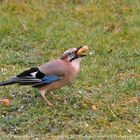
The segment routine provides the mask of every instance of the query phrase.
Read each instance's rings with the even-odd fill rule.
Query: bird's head
[[[66,51],[65,51],[61,57],[62,60],[66,60],[70,62],[71,62],[79,58],[86,56],[86,54],[88,50],[88,46],[81,46],[77,48],[72,48]]]

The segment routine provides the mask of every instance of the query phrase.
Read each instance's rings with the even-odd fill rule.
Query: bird
[[[29,85],[33,87],[33,88],[37,88],[39,93],[40,93],[45,100],[47,106],[52,106],[52,103],[48,100],[46,96],[45,97],[46,91],[49,92],[50,92],[56,89],[58,89],[65,86],[70,83],[74,81],[79,73],[80,67],[81,58],[85,56],[86,56],[88,50],[88,46],[81,46],[77,48],[71,48],[63,53],[60,57],[60,58],[55,59],[48,62],[37,67],[33,67],[24,71],[21,73],[11,78],[7,81],[3,82],[0,82],[0,86],[5,86],[15,84],[27,86]]]

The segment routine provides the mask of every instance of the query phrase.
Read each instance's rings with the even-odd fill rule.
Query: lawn
[[[9,107],[0,106],[0,134],[3,138],[7,136],[19,136],[34,137],[65,136],[64,137],[72,136],[67,139],[73,139],[76,135],[80,140],[80,136],[91,138],[92,137],[103,137],[107,139],[112,139],[116,136],[115,140],[121,136],[126,137],[126,139],[137,139],[140,132],[140,56],[140,0],[63,0],[0,0],[0,81],[4,81],[13,76],[31,67],[38,66],[41,64],[58,57],[67,49],[84,45],[88,45],[90,49],[88,54],[81,63],[81,70],[77,78],[72,84],[53,92],[54,96],[45,94],[54,105],[53,107],[47,108],[44,101],[37,91],[37,90],[30,87],[23,87],[12,85],[13,86],[0,87],[0,98],[7,98],[11,101]]]

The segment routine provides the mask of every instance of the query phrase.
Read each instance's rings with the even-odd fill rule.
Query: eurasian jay
[[[51,91],[62,87],[73,81],[76,77],[79,71],[81,57],[86,56],[85,54],[88,50],[88,47],[86,46],[81,46],[78,48],[72,48],[64,52],[60,58],[58,59],[53,60],[38,67],[31,68],[19,74],[14,77],[12,77],[9,81],[3,82],[0,83],[0,86],[4,86],[13,84],[24,85],[30,85],[35,88],[37,88],[40,93],[45,100],[48,106],[50,106],[52,105],[45,96],[45,92],[47,91]]]

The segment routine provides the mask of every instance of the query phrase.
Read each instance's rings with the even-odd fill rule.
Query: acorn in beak
[[[89,49],[88,46],[81,46],[78,48],[77,49],[75,53],[76,56],[78,57],[82,57],[86,56],[86,52],[87,53]]]
[[[62,61],[63,60],[67,59],[71,62],[74,60],[79,58],[82,57],[86,56],[86,54],[88,50],[88,46],[81,46],[77,48],[72,48],[64,52],[62,56],[61,57]]]

